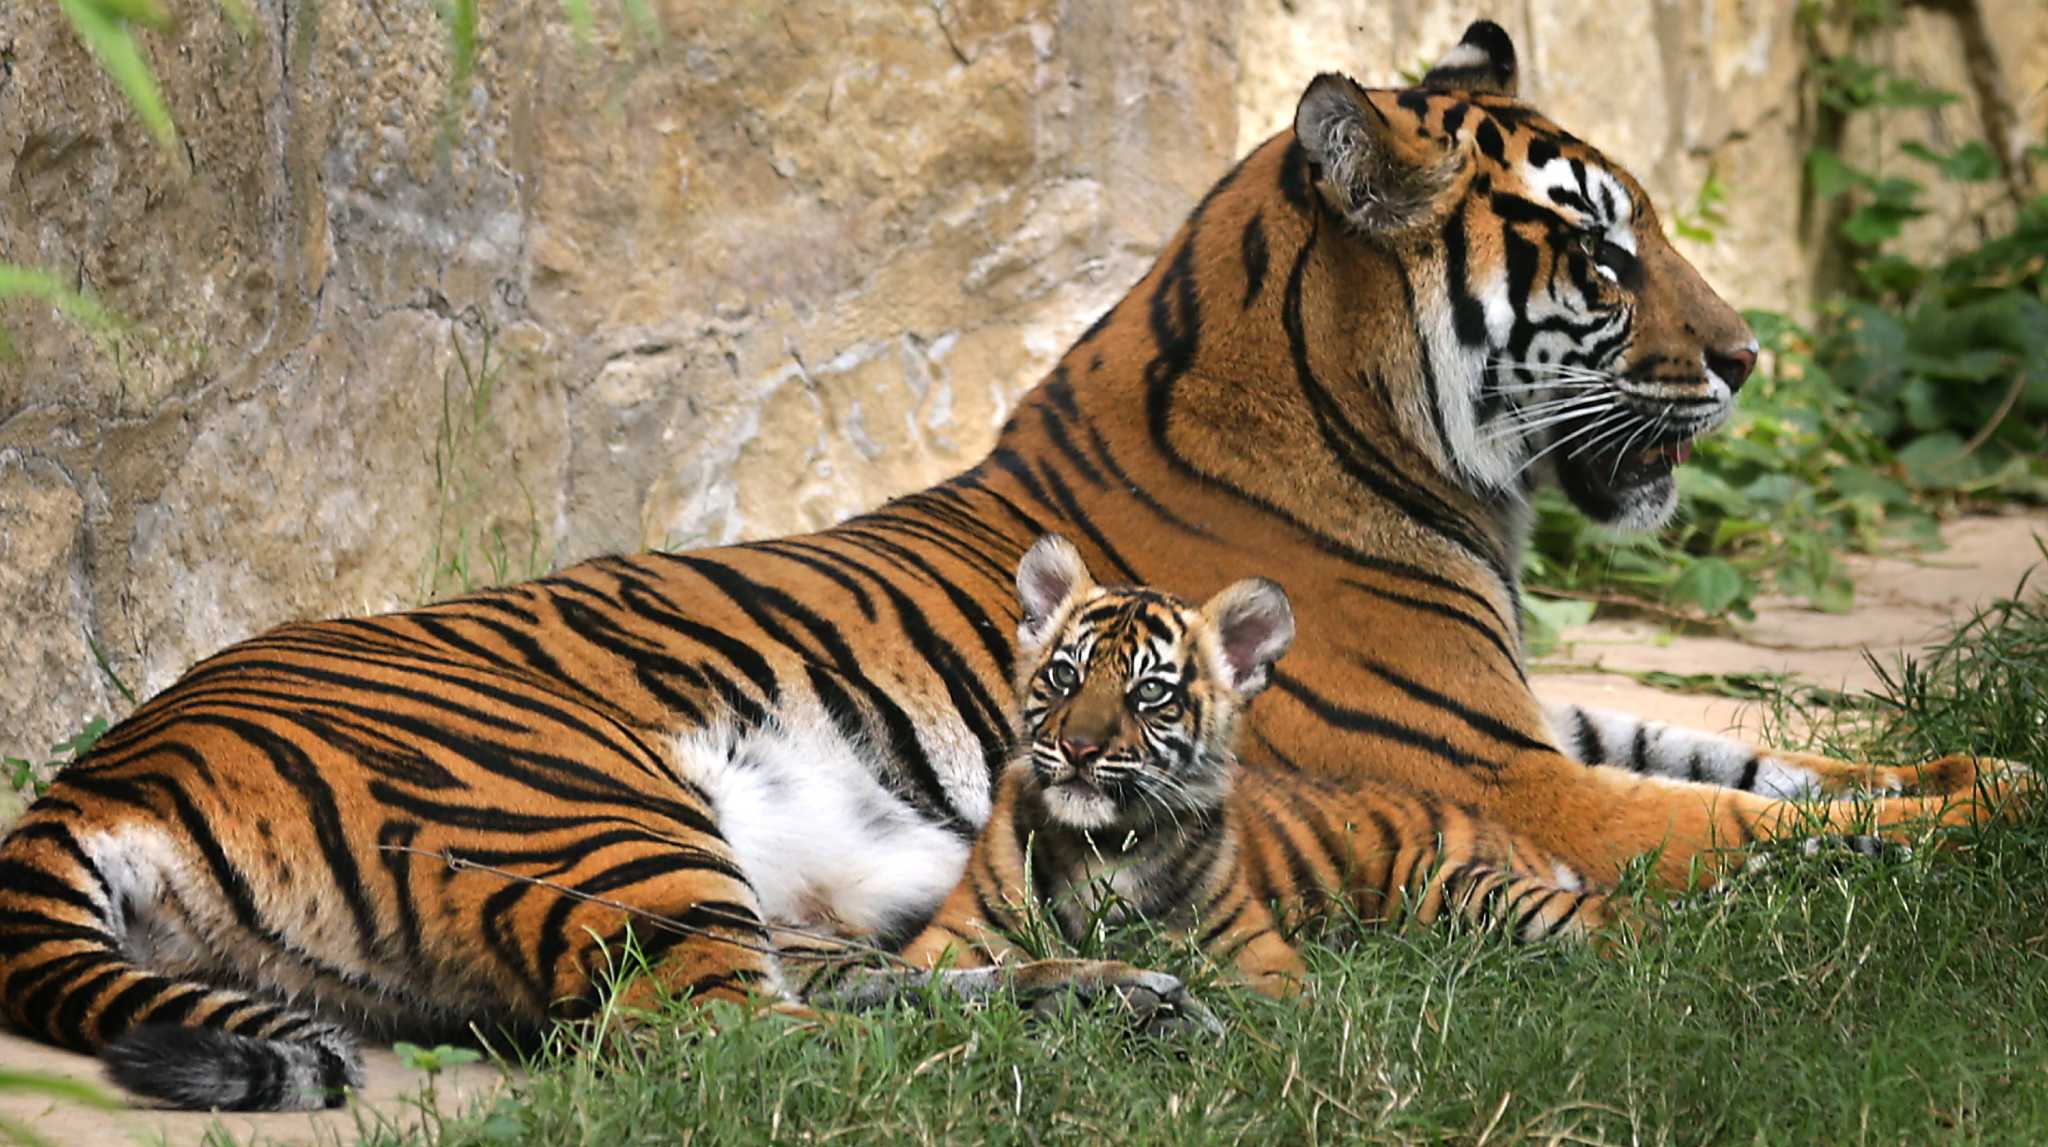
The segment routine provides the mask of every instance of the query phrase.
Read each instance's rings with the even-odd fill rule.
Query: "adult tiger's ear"
[[[1037,540],[1021,559],[1016,574],[1016,585],[1022,612],[1019,631],[1020,642],[1030,645],[1041,644],[1049,635],[1046,631],[1067,600],[1095,586],[1080,553],[1066,538],[1058,534],[1046,534]]]
[[[1471,23],[1461,39],[1423,78],[1420,86],[1426,90],[1500,95],[1512,98],[1517,96],[1517,60],[1512,40],[1501,26],[1487,19]]]
[[[1294,132],[1318,176],[1318,189],[1338,213],[1364,232],[1385,234],[1406,230],[1433,217],[1433,207],[1450,184],[1459,160],[1437,141],[1396,127],[1355,81],[1337,73],[1323,73],[1310,82],[1297,107]]]
[[[1267,578],[1251,578],[1229,585],[1204,604],[1201,613],[1213,631],[1229,687],[1241,697],[1248,699],[1269,684],[1271,666],[1288,649],[1296,630],[1290,602],[1282,587]]]

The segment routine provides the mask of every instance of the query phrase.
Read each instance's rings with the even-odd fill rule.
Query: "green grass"
[[[1665,924],[1605,959],[1583,950],[1518,950],[1487,936],[1410,928],[1312,947],[1313,998],[1280,1004],[1209,983],[1201,994],[1230,1024],[1222,1042],[1134,1039],[1109,1012],[1074,1012],[1039,1021],[1008,1005],[970,1012],[947,1004],[880,1014],[826,1032],[680,1007],[650,1034],[622,1041],[613,1029],[562,1028],[508,1094],[449,1116],[363,1117],[369,1144],[889,1142],[1117,1142],[2048,1143],[2048,816],[2034,809],[2020,823],[1881,858],[1779,848],[1768,870],[1740,879],[1734,893],[1671,905]],[[1877,745],[1891,759],[1962,747],[2048,765],[2048,599],[2035,595],[1989,608],[1943,645],[1897,671],[1854,728],[1821,719],[1818,741],[1839,751]],[[1190,957],[1153,948],[1147,957],[1194,981],[1207,975]]]

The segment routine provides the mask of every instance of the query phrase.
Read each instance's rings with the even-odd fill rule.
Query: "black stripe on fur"
[[[292,1041],[256,1038],[216,1029],[153,1024],[138,1027],[106,1046],[100,1055],[112,1080],[130,1092],[181,1109],[253,1111],[311,1110],[342,1105],[346,1089],[359,1089],[365,1080],[356,1040],[339,1029],[325,1024]]]

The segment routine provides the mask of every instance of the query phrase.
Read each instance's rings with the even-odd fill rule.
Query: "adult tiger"
[[[214,655],[139,708],[53,784],[0,845],[0,1000],[12,1021],[66,1047],[104,1050],[119,1081],[182,1106],[290,1107],[327,1102],[358,1074],[353,1032],[536,1018],[595,992],[593,971],[633,910],[674,924],[639,935],[656,984],[717,999],[782,990],[770,923],[897,941],[914,930],[956,880],[1002,764],[1015,614],[1009,574],[1034,537],[1065,532],[1105,574],[1198,597],[1259,571],[1287,578],[1304,630],[1241,747],[1247,765],[1406,786],[1427,806],[1462,806],[1499,822],[1596,881],[1655,849],[1657,874],[1675,884],[1723,847],[1813,821],[1775,796],[1914,785],[1918,773],[1752,751],[1717,738],[1538,704],[1519,658],[1516,570],[1530,483],[1549,475],[1596,519],[1642,526],[1664,520],[1687,441],[1722,422],[1757,353],[1748,330],[1664,240],[1647,197],[1627,173],[1513,98],[1513,46],[1483,22],[1415,90],[1370,92],[1330,74],[1308,86],[1294,124],[1217,183],[1149,274],[1024,399],[987,460],[961,476],[822,533],[725,549],[601,559],[528,583],[390,616],[288,625]],[[1952,757],[1926,775],[1956,801],[1900,796],[1824,813],[1823,821],[1977,820],[2014,775]],[[1133,983],[1138,974],[1094,968],[1094,982]]]

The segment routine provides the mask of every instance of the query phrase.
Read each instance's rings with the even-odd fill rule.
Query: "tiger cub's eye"
[[[1146,706],[1156,705],[1164,701],[1170,696],[1171,690],[1165,683],[1155,679],[1149,679],[1139,683],[1132,691],[1132,696],[1139,705]]]
[[[1072,691],[1079,684],[1079,675],[1072,665],[1063,661],[1055,661],[1046,669],[1046,678],[1054,688],[1064,693]]]

